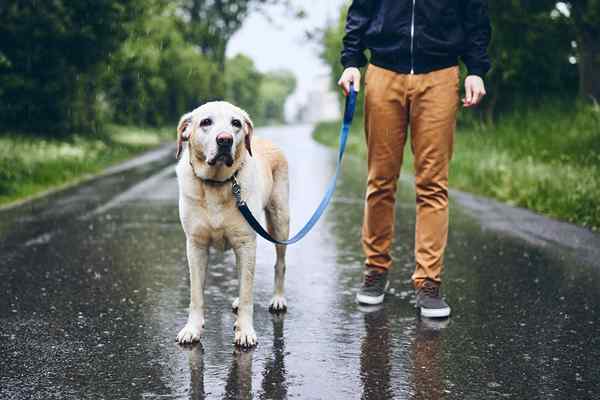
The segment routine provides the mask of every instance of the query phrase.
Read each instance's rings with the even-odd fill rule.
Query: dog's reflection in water
[[[207,398],[204,389],[204,352],[201,345],[195,345],[189,351],[189,361],[191,381],[191,399],[196,400],[201,400]]]
[[[284,329],[284,314],[275,314],[272,319],[273,325],[273,335],[272,356],[266,360],[263,372],[262,389],[265,398],[272,399],[283,399],[287,398],[287,384],[286,379],[287,373],[285,365],[285,352]]]
[[[261,397],[272,399],[283,399],[287,397],[287,389],[285,361],[284,320],[285,314],[277,314],[272,316],[273,330],[273,336],[272,355],[265,360],[262,374]],[[232,354],[229,372],[225,386],[225,392],[222,398],[241,400],[254,398],[252,383],[252,373],[254,349],[243,350],[235,349]],[[189,361],[191,381],[191,398],[195,400],[206,399],[207,395],[204,388],[204,374],[205,370],[204,359],[204,351],[201,345],[195,345],[189,351]]]
[[[228,399],[249,399],[253,398],[252,391],[252,365],[254,350],[239,350],[237,349],[233,351],[232,362],[230,369],[229,374],[225,388],[225,394],[223,398]]]

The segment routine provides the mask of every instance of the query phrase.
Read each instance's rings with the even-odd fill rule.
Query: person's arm
[[[352,67],[359,68],[364,66],[368,62],[364,53],[366,47],[364,43],[364,34],[371,20],[371,5],[372,1],[368,0],[353,0],[348,11],[345,34],[343,41],[343,47],[341,61],[344,68],[348,68]]]
[[[364,42],[364,34],[370,24],[372,12],[372,0],[353,0],[348,12],[346,23],[345,35],[343,39],[343,47],[341,57],[341,62],[345,69],[344,73],[340,79],[339,84],[347,94],[349,90],[350,83],[354,83],[356,90],[359,90],[360,82],[360,71],[357,69],[367,64],[367,59],[364,53],[366,49]]]
[[[478,104],[486,94],[483,79],[489,70],[491,65],[488,53],[488,48],[491,38],[491,26],[489,17],[487,0],[462,0],[462,4],[463,24],[465,32],[465,45],[461,58],[467,68],[468,75],[465,81],[465,99],[462,100],[465,107],[470,107]]]

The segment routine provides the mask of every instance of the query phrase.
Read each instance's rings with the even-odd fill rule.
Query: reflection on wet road
[[[557,245],[550,249],[486,227],[453,203],[444,292],[453,308],[453,318],[445,323],[417,319],[409,279],[413,268],[414,194],[408,183],[401,186],[391,288],[384,307],[363,309],[354,304],[354,291],[360,279],[362,256],[359,242],[365,171],[361,161],[348,158],[344,165],[344,175],[327,216],[305,240],[289,249],[286,287],[289,313],[273,317],[267,309],[272,289],[274,251],[271,245],[259,240],[255,298],[255,326],[260,344],[251,352],[237,352],[232,344],[234,317],[229,308],[238,288],[231,254],[212,254],[206,291],[207,305],[206,328],[201,347],[181,348],[173,340],[187,319],[188,283],[184,237],[178,220],[176,181],[170,159],[104,178],[0,214],[0,344],[0,398],[89,399],[183,398],[268,399],[467,399],[502,398],[525,399],[592,399],[600,394],[600,310],[600,267],[573,259],[571,252]],[[292,196],[292,232],[296,231],[316,207],[335,165],[335,154],[310,140],[310,126],[264,129],[258,133],[280,143],[289,158]]]

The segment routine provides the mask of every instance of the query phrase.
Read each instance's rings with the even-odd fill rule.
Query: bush
[[[118,123],[159,126],[174,122],[184,113],[204,102],[214,98],[214,93],[223,91],[218,87],[223,83],[216,64],[208,60],[193,46],[185,41],[178,27],[178,19],[170,13],[158,13],[140,22],[140,24],[110,61],[110,66],[105,76],[107,98],[113,120]]]
[[[99,1],[83,0],[75,2],[63,0],[48,1],[5,1],[0,10],[0,117],[0,126],[6,129],[43,134],[63,135],[77,131],[95,131],[99,122],[98,95],[99,88],[97,78],[108,55],[118,48],[127,35],[129,23],[138,14],[142,4],[142,0],[113,0]]]

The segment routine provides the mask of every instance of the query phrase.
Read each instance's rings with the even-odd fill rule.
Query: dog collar
[[[232,182],[230,183],[238,184],[237,183],[236,179],[241,169],[243,168],[244,164],[242,163],[238,169],[228,178],[224,180],[216,180],[198,177],[200,180],[210,186],[222,186],[226,184]],[[190,162],[190,167],[191,165],[191,160]]]

